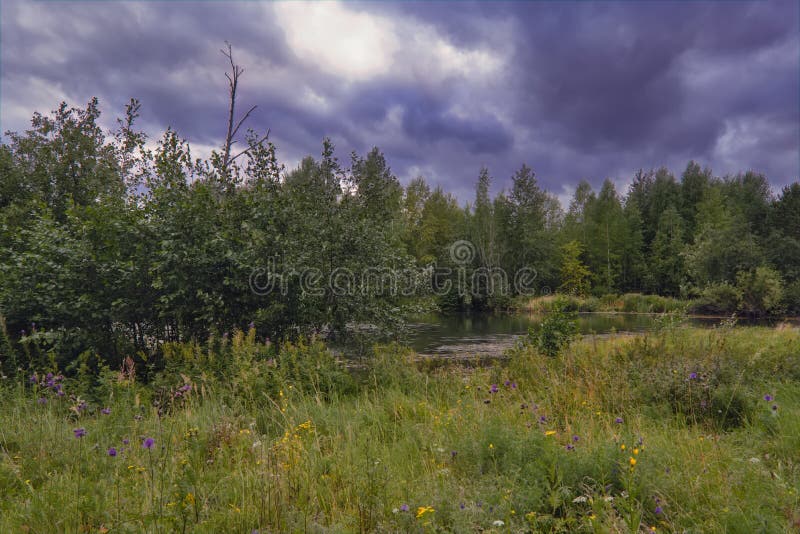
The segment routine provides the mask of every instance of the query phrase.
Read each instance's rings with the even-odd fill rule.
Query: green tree
[[[560,274],[561,284],[559,287],[559,291],[575,295],[582,296],[586,294],[590,287],[590,281],[591,273],[581,260],[582,248],[578,241],[573,240],[561,246],[561,265]]]

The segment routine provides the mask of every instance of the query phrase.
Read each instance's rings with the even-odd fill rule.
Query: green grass
[[[643,532],[653,527],[662,532],[794,532],[800,525],[800,336],[796,329],[666,329],[641,337],[592,338],[572,345],[556,359],[540,355],[530,348],[514,349],[507,364],[475,369],[448,367],[430,370],[416,368],[408,351],[395,346],[380,348],[368,367],[347,374],[318,343],[294,345],[277,354],[242,333],[209,351],[195,345],[169,348],[166,368],[145,386],[126,374],[106,371],[95,381],[84,377],[64,381],[65,396],[8,378],[0,394],[0,532],[322,532]],[[146,437],[155,439],[152,450],[141,447]],[[175,391],[188,383],[192,390],[175,397]],[[79,404],[78,391],[89,407],[72,410]],[[76,427],[87,430],[83,439],[74,437]]]

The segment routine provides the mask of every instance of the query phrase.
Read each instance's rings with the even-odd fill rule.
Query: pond
[[[419,317],[411,324],[407,344],[420,354],[445,358],[483,358],[500,356],[504,350],[514,345],[517,339],[527,334],[529,328],[539,324],[543,316],[536,314],[478,314],[432,315]],[[583,313],[578,315],[578,328],[581,334],[631,333],[648,331],[656,326],[659,316],[647,314],[607,313]],[[726,318],[716,317],[690,317],[685,319],[685,324],[710,328],[720,324]],[[771,324],[764,321],[748,321],[739,320],[736,324]],[[792,324],[799,324],[795,318]]]

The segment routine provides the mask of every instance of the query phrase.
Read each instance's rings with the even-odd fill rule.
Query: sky
[[[140,126],[155,142],[169,125],[190,142],[195,155],[205,155],[223,142],[227,116],[227,59],[219,52],[228,40],[243,71],[237,103],[241,112],[258,105],[247,125],[261,132],[269,128],[281,161],[291,168],[304,156],[320,154],[322,138],[331,137],[341,161],[379,146],[396,176],[404,183],[419,175],[455,194],[463,202],[471,200],[480,167],[489,167],[495,192],[510,186],[512,172],[524,163],[532,167],[541,185],[565,201],[582,178],[598,187],[608,177],[623,191],[637,170],[667,166],[678,176],[692,158],[721,176],[751,170],[764,173],[776,189],[800,178],[800,14],[797,0],[646,2],[316,2],[202,2],[1,0],[0,5],[0,130],[25,131],[35,110],[46,113],[63,101],[79,107],[97,95],[109,129],[133,96],[142,102]]]

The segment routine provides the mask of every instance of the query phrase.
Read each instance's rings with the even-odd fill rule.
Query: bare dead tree
[[[255,104],[234,124],[236,99],[236,95],[239,79],[245,70],[234,62],[231,44],[226,40],[226,48],[219,51],[228,59],[231,68],[231,72],[225,74],[229,84],[229,108],[227,128],[223,152],[222,169],[226,173],[231,163],[241,156],[249,152],[252,146],[245,149],[231,157],[231,151],[232,147],[235,142],[235,137],[242,125],[257,107]],[[265,135],[257,140],[254,146],[259,145],[267,140],[271,131],[268,129]]]

